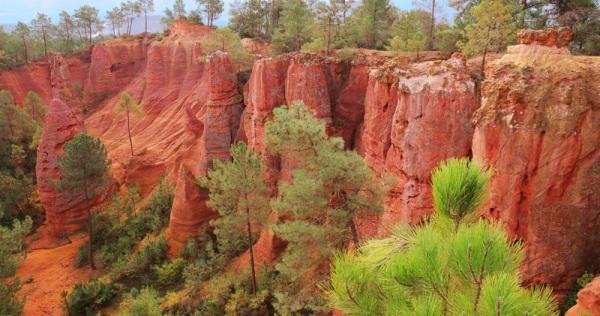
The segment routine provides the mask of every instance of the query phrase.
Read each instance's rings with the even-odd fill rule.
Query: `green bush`
[[[98,309],[109,305],[109,304],[117,294],[117,288],[111,284],[105,284],[97,280],[90,280],[87,284],[77,283],[69,294],[63,293],[63,306],[68,314],[73,316],[86,315],[96,315]]]
[[[120,305],[121,311],[117,314],[120,316],[159,316],[163,315],[160,306],[161,300],[157,291],[152,288],[144,288],[140,291],[134,289],[131,291]]]
[[[186,261],[180,258],[178,258],[173,261],[165,263],[159,266],[154,267],[155,272],[158,285],[164,288],[175,286],[181,283],[183,276],[183,272],[186,265]]]
[[[148,204],[136,213],[135,206],[140,201],[139,190],[135,187],[127,189],[127,195],[113,197],[113,201],[106,211],[93,216],[94,239],[93,243],[97,251],[98,262],[108,269],[118,262],[126,261],[139,242],[149,234],[158,234],[167,224],[173,199],[173,188],[167,183],[166,178],[163,178],[152,195]]]
[[[21,315],[23,307],[24,301],[20,300],[15,297],[15,293],[20,289],[20,283],[18,279],[13,280],[8,282],[4,282],[0,281],[0,315],[7,316],[16,316]]]
[[[140,251],[127,258],[122,258],[114,264],[110,272],[111,279],[117,281],[124,280],[133,281],[137,280],[144,284],[152,281],[152,270],[153,266],[160,264],[166,259],[167,243],[163,235],[158,237],[149,237],[143,240]]]
[[[77,251],[74,264],[76,268],[81,268],[85,266],[89,263],[89,255],[88,257],[89,249],[89,243],[85,243],[79,247],[78,251]]]

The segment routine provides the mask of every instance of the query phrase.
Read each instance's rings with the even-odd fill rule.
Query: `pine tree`
[[[348,26],[356,39],[356,44],[361,47],[377,49],[378,48],[383,48],[389,36],[389,26],[391,25],[390,16],[390,5],[389,0],[364,0],[360,6],[353,10]]]
[[[101,20],[98,15],[99,14],[98,9],[89,5],[83,5],[75,11],[74,16],[77,24],[85,31],[83,32],[87,37],[88,42],[91,44],[95,32],[99,32],[103,30],[103,25]]]
[[[94,197],[102,193],[105,188],[108,181],[107,177],[108,169],[110,162],[107,157],[106,149],[100,140],[83,133],[76,136],[64,145],[65,156],[59,156],[57,160],[57,165],[60,171],[60,177],[55,186],[61,191],[76,194],[82,194],[85,200],[87,211],[87,227],[89,238],[89,246],[88,255],[91,268],[95,269],[93,253],[94,252],[92,240],[94,239],[92,223],[91,202]]]
[[[218,28],[212,32],[207,40],[203,43],[204,53],[208,55],[213,52],[218,51],[227,52],[234,63],[238,64],[251,65],[252,57],[244,48],[241,43],[241,40],[237,33],[228,28]]]
[[[70,51],[72,39],[72,34],[75,26],[73,19],[69,13],[65,11],[61,11],[59,15],[59,22],[58,27],[59,31],[64,37],[65,46],[67,51]]]
[[[45,116],[47,112],[47,109],[40,97],[33,91],[29,91],[26,96],[24,102],[24,110],[37,124],[42,125],[44,121]]]
[[[553,315],[557,312],[551,289],[535,287],[527,290],[519,285],[519,264],[523,258],[523,244],[510,241],[504,233],[501,225],[474,218],[477,208],[483,203],[488,189],[487,184],[491,173],[480,165],[465,159],[449,159],[435,170],[432,178],[434,195],[434,216],[422,226],[397,225],[389,238],[369,240],[354,253],[350,251],[337,255],[333,263],[330,288],[328,294],[330,303],[348,315]]]
[[[287,0],[284,4],[280,20],[280,26],[273,36],[273,43],[278,50],[284,52],[300,50],[303,44],[310,40],[312,27],[314,22],[314,15],[303,0]]]
[[[121,30],[120,32],[121,27],[125,20],[125,17],[123,12],[121,8],[119,7],[115,7],[111,10],[107,11],[106,15],[111,24],[113,35],[114,36],[120,36],[121,34]]]
[[[142,106],[135,101],[127,91],[126,91],[121,94],[120,100],[117,104],[115,108],[115,112],[119,113],[121,112],[125,112],[127,125],[128,136],[130,144],[131,154],[133,157],[134,152],[132,140],[131,135],[131,130],[130,119],[131,115],[139,116],[143,116],[144,114]]]
[[[470,12],[474,22],[465,27],[465,41],[459,44],[462,50],[466,55],[471,56],[482,54],[481,71],[481,77],[483,75],[486,58],[488,52],[497,52],[504,48],[513,40],[516,31],[515,20],[512,15],[514,4],[508,0],[481,0],[480,4],[471,7]]]
[[[216,19],[220,16],[224,9],[224,5],[223,0],[196,0],[199,6],[203,7],[203,11],[205,12],[207,19],[207,26],[213,26]]]
[[[316,284],[324,278],[328,269],[329,259],[335,250],[344,248],[352,241],[356,246],[361,240],[356,228],[355,219],[364,214],[376,213],[382,210],[383,187],[374,177],[370,169],[356,152],[345,150],[343,140],[337,137],[328,137],[325,128],[325,123],[316,119],[308,108],[300,102],[294,102],[289,108],[281,107],[274,110],[274,120],[267,124],[267,147],[273,154],[278,155],[285,161],[294,160],[292,181],[281,183],[279,189],[280,197],[273,201],[272,205],[285,220],[273,227],[274,232],[288,243],[280,261],[275,268],[289,281],[286,292],[300,304],[307,304],[319,296]]]
[[[392,38],[388,47],[388,50],[396,51],[415,52],[417,53],[417,59],[419,51],[425,50],[426,42],[426,38],[422,30],[424,29],[423,21],[421,11],[410,11],[406,12],[401,12],[398,18],[391,27]]]
[[[23,49],[23,54],[25,63],[27,63],[29,59],[29,54],[28,47],[27,43],[31,34],[31,31],[29,27],[25,24],[21,22],[18,22],[13,31],[13,34],[21,40]]]
[[[220,217],[210,224],[214,226],[217,239],[221,245],[227,247],[232,239],[241,238],[245,239],[245,244],[249,247],[252,282],[252,294],[257,294],[257,288],[255,260],[253,245],[270,211],[268,190],[262,175],[262,165],[260,157],[255,153],[248,149],[246,144],[240,143],[231,147],[232,161],[225,161],[215,160],[213,167],[208,173],[207,177],[200,178],[200,184],[209,190],[209,206],[218,211]],[[240,233],[245,232],[245,237]]]
[[[45,14],[38,12],[35,19],[31,21],[32,29],[42,38],[44,46],[44,56],[48,56],[48,42],[50,34],[50,31],[52,27],[51,19]]]
[[[138,0],[139,2],[139,6],[142,13],[143,11],[144,17],[144,33],[148,33],[148,28],[147,17],[148,13],[154,12],[154,0]]]

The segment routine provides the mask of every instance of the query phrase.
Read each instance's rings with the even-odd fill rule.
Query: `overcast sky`
[[[0,25],[5,24],[13,24],[20,21],[29,23],[35,16],[37,12],[43,12],[50,16],[53,22],[57,21],[59,12],[63,10],[72,13],[74,10],[82,5],[87,4],[94,6],[100,10],[103,18],[107,10],[119,5],[122,0],[25,0],[0,0]],[[152,15],[161,15],[165,8],[172,6],[174,0],[155,0],[155,5],[156,11]],[[225,11],[218,21],[218,25],[223,26],[227,24],[228,19],[229,3],[234,0],[225,0]],[[402,9],[410,9],[412,6],[412,0],[390,0],[393,4]],[[195,0],[183,0],[186,4],[186,10],[195,9],[197,6]],[[445,9],[444,12],[449,19],[452,15],[451,9]]]

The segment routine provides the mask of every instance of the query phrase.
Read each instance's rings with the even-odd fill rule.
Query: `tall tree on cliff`
[[[228,161],[215,160],[213,167],[208,173],[207,177],[199,178],[199,184],[209,190],[209,200],[207,205],[218,211],[220,217],[210,223],[215,229],[215,233],[220,244],[225,247],[222,243],[241,238],[249,248],[252,282],[252,294],[257,294],[256,266],[253,245],[257,239],[261,229],[265,226],[265,222],[270,211],[269,202],[269,193],[262,175],[262,159],[242,142],[230,148],[232,160]]]
[[[13,35],[17,37],[21,40],[23,49],[23,55],[25,63],[27,63],[29,59],[28,42],[31,32],[30,27],[25,24],[21,22],[18,22],[13,31],[12,30]]]
[[[266,18],[269,14],[270,8],[266,7],[267,3],[259,0],[249,0],[245,1],[231,3],[229,27],[233,30],[239,33],[241,37],[265,38],[270,36],[273,28],[272,24],[268,24]]]
[[[280,26],[273,36],[273,44],[280,52],[299,51],[303,44],[310,40],[311,36],[311,32],[314,22],[314,15],[309,9],[306,3],[302,0],[287,0],[284,4],[282,14],[280,20]]]
[[[338,255],[334,260],[329,293],[330,302],[337,308],[350,315],[558,315],[551,289],[540,287],[528,289],[521,287],[519,277],[519,266],[523,256],[523,246],[519,243],[511,242],[500,225],[486,222],[476,216],[476,211],[485,199],[490,173],[478,164],[465,159],[450,159],[439,167],[432,175],[435,214],[432,219],[420,226],[398,225],[389,238],[368,241],[355,252],[346,252]]]
[[[321,1],[316,4],[315,12],[317,25],[316,29],[315,40],[306,46],[315,46],[312,48],[324,49],[328,55],[331,48],[338,45],[336,39],[338,38],[342,17],[343,7],[339,0],[330,0],[326,1]]]
[[[91,203],[93,198],[99,195],[105,189],[108,182],[108,166],[111,164],[107,157],[106,149],[100,140],[83,133],[76,136],[64,145],[65,156],[59,156],[57,160],[57,165],[60,171],[60,177],[55,186],[61,191],[73,194],[82,194],[86,203],[89,241],[89,248],[88,255],[91,268],[95,269],[93,253],[94,251],[92,242],[93,238],[92,216],[91,211],[92,207]]]
[[[514,11],[510,0],[482,0],[479,4],[470,8],[470,13],[473,18],[474,22],[466,26],[464,33],[465,41],[458,44],[467,56],[482,55],[481,68],[481,76],[483,79],[485,64],[487,53],[500,51],[513,41],[516,31],[515,21],[511,13]]]
[[[356,39],[357,45],[361,47],[372,48],[383,48],[389,36],[390,14],[391,4],[390,6],[389,0],[364,0],[361,5],[354,10],[351,17],[350,16],[349,26]]]
[[[125,18],[124,14],[120,7],[115,7],[111,10],[107,11],[106,17],[108,21],[110,21],[112,29],[113,35],[114,37],[119,36],[121,35],[120,31],[121,27],[124,22]]]
[[[75,26],[73,19],[69,13],[65,11],[61,11],[59,15],[59,23],[58,25],[59,33],[63,34],[64,38],[65,46],[67,51],[70,51],[72,40],[72,34]]]
[[[214,22],[222,13],[224,9],[224,5],[223,0],[195,0],[202,9],[206,15],[207,19],[207,26],[211,27],[214,26]]]
[[[430,18],[428,22],[427,29],[427,41],[426,48],[429,50],[434,50],[435,38],[436,14],[439,14],[440,9],[439,5],[439,1],[433,0],[413,0],[413,4],[417,7],[419,7],[429,13]]]
[[[125,16],[126,22],[126,32],[128,36],[131,35],[133,22],[136,18],[140,16],[141,12],[141,3],[137,1],[129,0],[121,3],[121,10]]]
[[[148,13],[154,12],[155,8],[154,7],[154,0],[138,0],[140,9],[143,12],[144,16],[144,33],[148,33],[148,28],[147,17]]]
[[[74,16],[77,22],[83,29],[89,43],[91,44],[95,32],[101,32],[103,29],[103,25],[101,20],[99,17],[99,13],[98,9],[88,5],[83,5],[75,11]]]
[[[253,60],[252,55],[248,53],[241,43],[241,40],[238,34],[228,28],[218,28],[212,32],[203,44],[203,50],[206,55],[218,51],[227,52],[234,63],[241,65],[251,66],[252,60]]]
[[[130,121],[131,115],[140,116],[144,114],[142,106],[133,99],[129,93],[126,91],[121,94],[119,104],[118,102],[116,106],[114,111],[118,113],[125,112],[126,118],[128,135],[132,157],[134,155],[134,151],[133,146],[131,135],[131,128]]]
[[[383,180],[376,180],[371,170],[356,152],[345,150],[343,140],[337,137],[331,138],[327,135],[324,122],[316,119],[309,109],[297,100],[288,108],[284,106],[274,110],[274,120],[268,123],[266,129],[267,148],[274,154],[280,156],[282,160],[296,167],[292,172],[292,181],[279,184],[279,197],[273,201],[272,205],[285,220],[273,226],[273,231],[288,244],[276,268],[286,280],[284,292],[297,304],[303,305],[308,301],[312,301],[319,290],[317,284],[325,278],[329,265],[329,259],[335,250],[347,247],[350,243],[359,244],[360,238],[355,221],[358,216],[380,212],[383,204]]]
[[[416,52],[418,57],[418,53],[424,49],[426,45],[426,37],[424,31],[425,28],[423,16],[424,11],[409,11],[407,12],[401,12],[398,18],[392,26],[391,31],[392,38],[388,47],[388,50],[410,52]]]
[[[48,42],[50,34],[50,31],[52,27],[51,19],[45,14],[38,12],[35,19],[31,21],[31,25],[33,30],[38,36],[42,38],[44,46],[44,56],[48,56]]]

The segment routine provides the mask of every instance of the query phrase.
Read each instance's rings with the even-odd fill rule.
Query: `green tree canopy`
[[[291,182],[283,181],[279,187],[279,198],[272,201],[272,205],[285,220],[273,227],[274,233],[288,242],[287,246],[276,268],[288,281],[282,287],[280,295],[287,297],[290,301],[288,308],[291,313],[297,308],[303,307],[316,311],[323,307],[319,301],[319,292],[318,283],[324,280],[328,270],[329,259],[335,250],[344,248],[352,242],[357,245],[361,240],[355,224],[356,218],[366,214],[373,214],[382,210],[384,188],[380,180],[374,178],[373,173],[360,156],[354,151],[345,150],[343,140],[337,137],[329,137],[326,132],[325,123],[315,118],[311,111],[301,102],[296,101],[289,108],[284,106],[274,110],[274,120],[268,123],[266,129],[267,148],[274,154],[280,156],[282,160],[292,162],[293,169]]]
[[[302,47],[302,45],[310,40],[312,33],[312,29],[314,22],[314,15],[303,0],[285,0],[280,20],[280,26],[273,36],[273,44],[277,50],[282,52],[297,51]]]
[[[228,252],[249,248],[252,279],[253,295],[257,290],[253,245],[260,232],[265,226],[265,222],[270,211],[269,198],[269,193],[262,175],[262,165],[261,158],[255,153],[247,148],[247,144],[239,143],[231,147],[232,161],[213,160],[213,167],[208,173],[207,177],[202,177],[199,181],[201,186],[209,189],[209,200],[207,205],[219,212],[220,217],[211,222],[221,250]]]
[[[91,200],[103,192],[108,182],[108,169],[110,162],[107,157],[106,149],[100,140],[83,133],[76,136],[64,145],[65,156],[59,156],[57,160],[57,165],[60,171],[60,177],[55,186],[61,191],[74,194],[82,194],[86,202],[88,223],[89,245],[89,261],[93,270],[95,267],[93,257],[93,247],[92,245],[93,235],[91,207]]]

